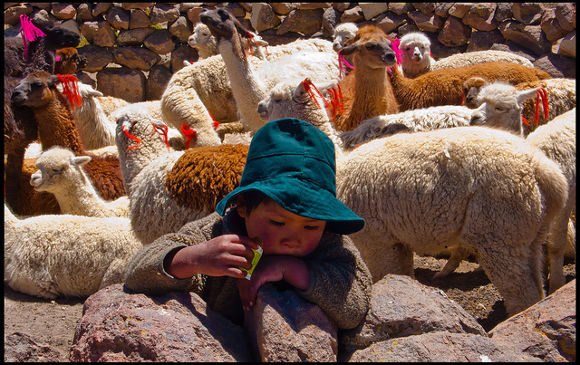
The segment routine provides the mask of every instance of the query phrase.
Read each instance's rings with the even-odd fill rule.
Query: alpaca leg
[[[576,238],[575,221],[575,217],[573,221],[572,216],[576,217],[574,216],[576,215],[571,215],[571,217],[568,223],[567,238],[567,243],[564,254],[566,258],[568,258],[575,259],[576,255]]]
[[[547,243],[547,249],[549,264],[549,292],[550,294],[565,284],[565,278],[563,273],[564,253],[567,243],[567,238],[570,212],[567,210],[555,218],[550,228]]]
[[[406,275],[414,277],[413,264],[413,251],[406,245],[382,238],[372,237],[365,237],[361,235],[354,234],[351,237],[359,250],[363,259],[367,265],[373,278],[373,282],[377,282],[389,273],[396,274]]]
[[[443,278],[454,271],[460,264],[462,260],[466,259],[469,255],[469,250],[465,248],[461,247],[457,247],[453,249],[453,250],[451,255],[449,259],[442,270],[434,275],[434,279],[438,279]]]
[[[509,242],[504,242],[500,240],[481,244],[477,250],[479,263],[492,283],[498,290],[504,299],[507,312],[512,316],[544,298],[544,293],[542,284],[541,265],[542,256],[541,251],[541,240],[536,239],[529,245]]]
[[[110,285],[117,283],[124,283],[124,270],[127,263],[129,259],[123,258],[124,259],[118,258],[113,260],[110,264],[101,281],[99,288],[99,290]]]

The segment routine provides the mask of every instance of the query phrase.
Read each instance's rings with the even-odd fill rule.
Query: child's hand
[[[246,274],[239,267],[249,269],[254,255],[251,248],[257,249],[258,245],[248,237],[231,234],[226,234],[197,245],[189,246],[183,248],[176,253],[171,260],[167,268],[168,273],[178,278],[187,278],[199,273],[211,276],[228,276],[236,278],[244,278]]]
[[[268,282],[275,282],[283,279],[293,286],[303,290],[307,289],[310,284],[310,280],[309,271],[306,265],[301,259],[291,256],[268,256],[262,258],[254,270],[252,274],[251,280],[243,279],[237,281],[237,285],[242,304],[244,310],[249,311],[254,305],[258,289],[264,284]]]

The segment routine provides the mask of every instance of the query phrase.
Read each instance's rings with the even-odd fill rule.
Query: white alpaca
[[[131,257],[143,246],[132,231],[129,219],[121,217],[91,217],[72,215],[44,215],[21,219],[14,216],[5,203],[4,214],[4,282],[14,290],[37,297],[52,299],[61,296],[86,298],[100,289],[111,284],[123,282],[125,268]]]
[[[41,154],[36,161],[36,165],[39,170],[31,175],[30,184],[38,191],[46,191],[55,195],[63,214],[68,214],[98,217],[128,217],[129,211],[129,198],[125,195],[113,201],[104,201],[98,194],[81,167],[92,159],[88,156],[75,156],[73,152],[68,149],[58,146],[53,146]]]
[[[354,37],[359,27],[355,24],[350,22],[342,23],[337,25],[334,29],[332,45],[334,50],[338,52],[344,45],[347,40]]]
[[[214,55],[220,54],[218,53],[216,41],[206,25],[202,23],[197,23],[194,28],[193,34],[188,37],[188,45],[192,48],[196,49],[200,59],[204,59]]]

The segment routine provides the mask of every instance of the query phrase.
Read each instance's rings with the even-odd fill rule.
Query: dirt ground
[[[16,292],[5,286],[4,291],[4,334],[5,338],[16,331],[28,334],[38,343],[47,345],[60,353],[60,361],[69,362],[69,352],[72,345],[76,325],[82,314],[83,300],[73,299],[42,300]],[[443,267],[447,260],[428,257],[421,257],[415,256],[415,275],[417,280],[426,285],[438,287],[475,317],[486,330],[490,330],[499,323],[507,318],[502,298],[475,262],[463,261],[456,271],[446,278],[438,280],[432,279],[433,275]],[[567,261],[564,269],[567,283],[576,277],[575,263]]]

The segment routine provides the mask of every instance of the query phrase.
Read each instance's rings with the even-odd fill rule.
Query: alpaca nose
[[[477,110],[472,113],[472,114],[470,122],[470,125],[479,125],[483,124],[484,119],[484,115],[478,110]]]
[[[11,101],[17,104],[22,104],[26,99],[26,95],[22,91],[18,90],[15,89],[12,94],[11,97]]]
[[[267,107],[264,102],[260,102],[258,105],[257,110],[261,118],[266,119],[267,119]]]
[[[31,175],[30,181],[30,185],[34,187],[38,187],[41,183],[41,174],[39,170]]]

